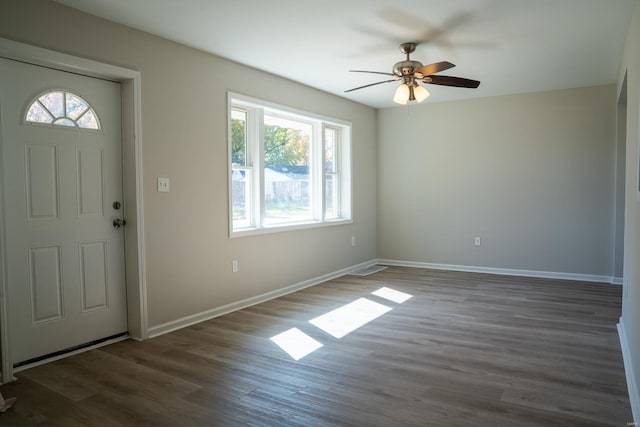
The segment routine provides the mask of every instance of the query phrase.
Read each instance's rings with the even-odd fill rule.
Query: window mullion
[[[256,172],[254,181],[256,190],[254,201],[256,220],[256,227],[260,228],[264,228],[265,208],[265,199],[264,160],[264,109],[257,107],[254,111],[254,132],[252,133],[254,137],[254,167]]]
[[[312,201],[313,215],[314,220],[319,221],[324,221],[324,156],[324,125],[320,123],[315,123],[313,128],[314,128],[311,154],[312,158],[311,164],[312,172],[312,193],[313,197]]]
[[[335,165],[334,170],[334,187],[335,191],[334,200],[336,205],[334,209],[335,209],[335,215],[338,217],[342,217],[342,184],[341,180],[342,162],[342,133],[336,130],[335,134],[334,149],[334,161]]]
[[[338,169],[341,175],[339,201],[340,199],[340,217],[353,218],[353,193],[352,189],[353,181],[353,161],[351,141],[352,139],[350,127],[342,130],[339,135],[338,149],[339,157]]]
[[[322,211],[322,220],[324,221],[326,218],[326,210],[327,202],[326,198],[327,190],[327,180],[326,161],[327,163],[326,154],[327,145],[326,136],[326,131],[327,127],[323,122],[322,129],[322,144],[321,148],[322,152],[321,168],[321,189]]]

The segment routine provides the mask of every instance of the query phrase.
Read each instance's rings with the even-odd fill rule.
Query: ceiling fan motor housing
[[[408,60],[405,61],[401,61],[396,63],[393,68],[394,73],[400,76],[413,75],[414,71],[422,67],[424,65],[418,61]]]
[[[396,63],[393,68],[393,72],[398,75],[405,77],[405,82],[408,76],[413,76],[414,71],[422,67],[423,65],[421,62],[412,60],[410,58],[410,54],[414,52],[416,48],[417,44],[416,43],[408,42],[400,45],[400,49],[406,56],[406,61],[401,61]]]

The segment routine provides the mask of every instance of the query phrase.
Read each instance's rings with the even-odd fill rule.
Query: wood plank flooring
[[[393,267],[366,277],[346,276],[268,302],[143,342],[125,341],[17,373],[18,381],[0,388],[5,397],[17,396],[16,406],[0,416],[1,426],[45,425],[50,426],[404,426],[625,426],[632,421],[616,325],[621,309],[621,287],[613,285]],[[313,318],[362,297],[386,305],[392,310],[339,340],[307,322]],[[296,362],[269,338],[295,326],[324,345]],[[414,295],[401,305],[370,294],[383,286]]]

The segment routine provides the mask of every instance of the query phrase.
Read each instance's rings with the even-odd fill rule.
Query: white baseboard
[[[330,273],[310,279],[282,288],[246,299],[235,302],[209,310],[191,315],[169,322],[148,328],[148,336],[151,338],[208,320],[232,312],[274,299],[297,291],[344,275],[357,270],[375,265],[376,260],[372,260],[356,265],[352,266]]]
[[[640,425],[640,392],[639,385],[636,381],[635,368],[627,339],[623,318],[621,318],[617,326],[620,340],[624,364],[629,396],[633,419],[635,425]]]
[[[378,259],[377,263],[382,265],[399,266],[444,270],[482,273],[517,276],[558,279],[617,284],[622,284],[622,279],[609,276],[593,275],[544,271],[496,268],[476,266],[455,265],[396,260],[388,259]]]
[[[151,327],[148,330],[148,337],[151,338],[189,326],[235,311],[280,297],[291,293],[344,275],[354,271],[369,267],[376,264],[445,270],[473,272],[506,275],[560,279],[621,284],[623,279],[604,276],[540,271],[492,268],[485,267],[430,263],[384,259],[375,259],[307,280],[273,291],[253,297],[235,302],[226,305]]]

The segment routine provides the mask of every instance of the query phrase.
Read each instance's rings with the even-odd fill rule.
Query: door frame
[[[0,57],[79,74],[120,82],[122,90],[122,132],[123,196],[127,226],[125,230],[125,272],[129,337],[140,340],[148,339],[148,329],[144,237],[143,190],[141,112],[141,72],[33,46],[0,37]],[[8,290],[6,260],[4,197],[2,186],[0,186],[0,365],[1,375],[0,384],[14,381],[14,371],[11,356],[9,319]],[[2,145],[0,139],[0,172],[2,172]]]

